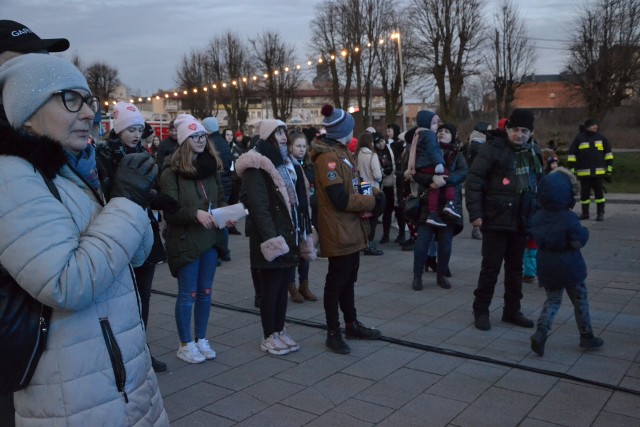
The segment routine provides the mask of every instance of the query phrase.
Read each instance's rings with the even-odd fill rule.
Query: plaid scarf
[[[537,186],[538,176],[542,174],[542,165],[539,158],[535,154],[533,147],[533,143],[529,142],[523,146],[520,150],[516,151],[516,178],[517,190],[519,194],[526,192],[537,192]]]

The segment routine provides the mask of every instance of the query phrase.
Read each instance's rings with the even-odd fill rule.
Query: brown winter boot
[[[308,280],[302,280],[298,289],[299,293],[303,296],[304,300],[311,301],[317,301],[317,297],[313,294],[309,288],[308,284]]]
[[[292,301],[296,303],[300,303],[304,302],[304,299],[296,287],[295,282],[291,282],[288,289],[291,297]]]

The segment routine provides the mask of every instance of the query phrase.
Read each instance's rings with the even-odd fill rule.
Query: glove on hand
[[[604,180],[609,183],[613,182],[612,181],[612,174],[609,172],[607,172],[604,177]]]
[[[373,216],[376,217],[380,216],[384,211],[386,203],[386,199],[384,193],[380,190],[375,196],[375,205],[372,211]]]
[[[147,153],[136,153],[126,155],[119,164],[114,175],[111,193],[111,197],[124,197],[138,204],[145,209],[149,206],[150,200],[150,192],[157,175],[157,168],[152,157]]]
[[[172,197],[157,191],[151,189],[150,196],[150,207],[155,210],[162,210],[167,213],[174,213],[178,211],[180,207],[179,202]]]
[[[440,174],[444,173],[444,168],[442,164],[437,164],[435,168],[435,172],[436,174]]]

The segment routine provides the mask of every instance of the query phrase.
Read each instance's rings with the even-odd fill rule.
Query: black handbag
[[[405,221],[411,223],[415,223],[418,221],[420,209],[420,203],[421,199],[420,197],[411,195],[406,198],[404,202],[403,215]]]
[[[0,264],[0,395],[11,393],[24,388],[28,385],[35,371],[37,365],[46,345],[52,309],[36,300],[22,288],[8,272]],[[51,192],[57,199],[61,200],[56,187],[50,179],[41,174]]]

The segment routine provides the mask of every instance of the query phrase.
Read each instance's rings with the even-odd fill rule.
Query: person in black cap
[[[66,51],[69,47],[69,42],[66,38],[46,39],[42,39],[29,28],[23,24],[10,20],[0,20],[0,66],[9,60],[23,54],[30,53],[45,53]],[[0,420],[7,420],[8,425],[13,425],[14,419],[13,394],[0,396]],[[8,124],[0,93],[0,125],[8,125]]]
[[[466,152],[466,160],[469,168],[471,166],[481,148],[483,147],[487,139],[487,132],[492,130],[492,126],[488,122],[480,121],[475,124],[472,132],[469,138],[469,143]],[[482,240],[482,235],[479,227],[474,226],[471,233],[472,239]]]
[[[592,188],[594,193],[597,212],[596,221],[603,221],[604,217],[605,200],[603,188],[603,179],[610,181],[613,170],[613,156],[610,144],[606,137],[598,132],[598,122],[594,119],[587,119],[578,134],[574,139],[569,149],[567,158],[568,166],[572,172],[576,174],[580,181],[580,202],[582,209],[581,220],[589,219],[589,212],[591,193]]]
[[[522,327],[533,328],[533,322],[521,313],[523,258],[530,221],[536,206],[537,185],[543,175],[541,151],[533,141],[534,118],[530,110],[514,109],[504,130],[489,131],[489,141],[482,147],[468,173],[466,184],[466,205],[471,223],[481,228],[483,234],[482,247],[482,263],[473,304],[476,329],[490,330],[489,309],[501,267],[504,261],[504,304],[502,320]]]
[[[38,53],[61,52],[69,49],[69,42],[66,38],[42,39],[24,24],[9,20],[0,20],[0,65],[17,56],[28,53]]]

